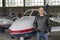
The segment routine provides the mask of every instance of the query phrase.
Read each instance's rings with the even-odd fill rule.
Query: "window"
[[[32,14],[32,16],[37,16],[39,12],[36,10],[37,11],[34,10]]]
[[[6,7],[23,7],[23,0],[6,0]]]
[[[28,6],[44,6],[44,0],[25,0],[25,4],[26,8]]]
[[[49,5],[52,6],[56,6],[60,5],[60,0],[49,0]]]
[[[0,0],[0,7],[2,7],[2,0]]]
[[[23,7],[24,5],[24,1],[23,3],[24,0],[6,0],[6,7]],[[44,0],[25,0],[25,5],[27,7],[28,7],[31,6],[29,7],[34,6],[44,6]]]
[[[25,16],[29,16],[31,14],[32,10],[28,11],[27,11],[25,15]]]

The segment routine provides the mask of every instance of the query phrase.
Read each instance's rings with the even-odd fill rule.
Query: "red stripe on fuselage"
[[[10,30],[10,34],[15,34],[24,33],[29,32],[34,30],[34,28],[30,28],[32,29],[21,30],[17,30],[17,31]]]

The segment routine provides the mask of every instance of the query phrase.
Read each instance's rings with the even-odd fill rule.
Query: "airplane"
[[[15,20],[19,19],[19,18],[23,15],[19,13],[18,15],[16,12],[12,12],[7,15],[0,13],[0,33],[5,33],[5,30],[9,28]]]
[[[1,18],[0,19],[0,26],[2,27],[6,27],[12,24],[14,22],[11,20],[3,17]]]
[[[0,26],[5,27],[6,27],[14,22],[13,21],[13,20],[10,19],[9,16],[8,16],[4,14],[0,13]]]
[[[5,33],[5,29],[8,29],[10,25],[14,22],[10,17],[4,14],[0,13],[0,33]]]
[[[26,36],[31,36],[32,33],[33,35],[34,29],[33,23],[36,15],[39,15],[37,14],[38,10],[39,9],[31,9],[27,10],[25,13],[24,11],[24,16],[19,19],[18,19],[9,27],[10,33],[11,36],[14,37],[12,36],[16,37],[14,36],[18,37],[22,37],[20,36],[26,37],[24,36],[28,37]],[[60,27],[52,27],[51,30],[52,28],[51,32],[53,32],[60,31]],[[60,24],[60,17],[59,19],[54,17],[50,17],[51,22],[52,21],[59,22]],[[47,15],[46,11],[45,14]],[[24,39],[24,38],[23,37],[23,39]],[[18,40],[19,40],[19,39],[18,38]]]
[[[2,27],[6,27],[10,25],[15,21],[13,20],[17,20],[19,17],[17,16],[19,15],[13,12],[11,13],[7,16],[8,15],[2,15],[2,13],[0,13],[0,26]],[[20,13],[19,16],[21,15]]]

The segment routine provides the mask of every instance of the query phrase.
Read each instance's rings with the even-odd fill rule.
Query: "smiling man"
[[[48,36],[47,33],[50,32],[51,29],[49,28],[51,28],[49,24],[50,24],[49,16],[47,15],[45,15],[44,11],[44,7],[41,7],[37,10],[39,11],[39,15],[35,17],[34,24],[35,29],[36,27],[37,33],[37,40],[41,40],[42,37],[44,40],[48,40]]]

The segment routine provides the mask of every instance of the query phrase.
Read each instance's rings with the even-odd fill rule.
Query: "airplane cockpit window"
[[[39,12],[37,11],[33,11],[32,16],[37,16]]]
[[[26,12],[27,13],[23,16],[29,16],[30,15],[32,11],[30,11]]]

